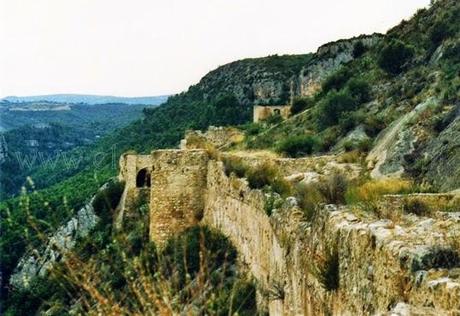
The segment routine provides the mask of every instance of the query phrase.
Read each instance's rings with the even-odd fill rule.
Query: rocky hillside
[[[366,155],[370,150],[367,161],[374,177],[406,175],[433,186],[433,190],[454,190],[460,185],[458,136],[460,84],[459,71],[459,53],[460,7],[457,1],[438,1],[428,10],[421,10],[410,20],[389,31],[386,36],[375,36],[327,45],[319,50],[316,58],[326,55],[329,59],[306,67],[299,79],[297,94],[298,98],[294,104],[295,115],[286,121],[275,125],[261,127],[260,133],[256,133],[248,143],[248,148],[270,148],[283,152],[283,147],[291,137],[312,137],[311,152],[325,152],[358,151]]]
[[[253,150],[271,156],[302,157],[314,155],[331,156],[340,163],[350,163],[360,166],[361,176],[355,187],[347,190],[347,199],[354,208],[353,201],[368,208],[360,211],[382,217],[381,210],[366,199],[374,190],[388,193],[452,191],[460,187],[460,102],[460,23],[460,3],[456,0],[435,1],[430,8],[421,10],[408,21],[404,21],[385,35],[377,34],[339,41],[321,46],[315,54],[292,56],[276,56],[238,61],[212,71],[188,91],[172,97],[164,104],[156,108],[145,110],[143,118],[91,145],[76,169],[58,163],[52,169],[43,167],[34,171],[31,187],[34,193],[4,202],[1,206],[1,244],[2,278],[9,279],[27,248],[38,248],[44,235],[49,235],[73,216],[97,191],[99,187],[117,172],[115,165],[120,153],[129,150],[144,154],[158,148],[175,148],[188,129],[205,129],[212,125],[237,125],[246,133],[246,140],[232,147],[240,156],[251,157]],[[125,280],[115,268],[122,258],[117,240],[111,239],[113,207],[103,209],[98,216],[105,216],[104,227],[98,226],[90,240],[77,247],[86,261],[93,265],[80,267],[101,271],[109,289],[116,288],[114,300],[123,300]],[[16,311],[45,310],[65,302],[79,311],[80,307],[74,298],[58,290],[52,296],[39,285],[57,286],[52,283],[38,282],[28,291],[10,291],[8,284],[3,284],[2,294],[11,316]],[[285,104],[293,97],[293,116],[285,120],[275,116],[260,124],[250,124],[252,104]],[[248,171],[236,164],[232,172],[247,177],[255,190],[264,189],[265,180],[277,174],[267,169]],[[312,200],[298,198],[310,221],[314,216],[303,206],[326,202],[345,204],[344,192],[332,199],[326,199],[315,189],[304,194]],[[129,254],[142,261],[138,247],[143,242],[144,226],[132,224],[129,234]],[[270,186],[278,186],[265,211],[270,217],[279,197],[291,193],[276,176]],[[329,175],[311,171],[295,174],[295,170],[289,174],[303,183],[314,177],[324,179]],[[231,276],[238,276],[225,286],[221,296],[223,300],[231,296],[227,289],[240,279],[231,257]],[[406,202],[404,212],[430,213],[417,202]],[[383,179],[388,177],[403,178],[400,182],[367,183],[368,178]],[[145,201],[140,201],[134,218],[142,219],[145,214]],[[198,237],[192,234],[189,241],[198,253]],[[283,288],[273,284],[277,297],[284,297]],[[458,204],[448,204],[444,210],[458,211]],[[169,248],[175,264],[182,261]],[[313,169],[324,171],[324,165],[318,162]],[[69,159],[74,155],[80,160],[81,153],[71,151]],[[21,306],[24,301],[30,302],[26,310]],[[386,190],[390,184],[399,190]],[[174,272],[161,270],[166,276]],[[384,229],[394,229],[393,223]],[[326,290],[324,297],[331,298]],[[252,304],[247,310],[253,312]],[[459,256],[454,256],[455,265]],[[170,299],[183,299],[179,296]]]

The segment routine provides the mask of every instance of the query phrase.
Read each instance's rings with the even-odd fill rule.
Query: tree
[[[347,85],[347,88],[350,93],[351,96],[360,104],[367,102],[370,100],[370,85],[365,81],[361,79],[356,78],[352,78]]]
[[[316,114],[318,127],[321,129],[324,129],[330,126],[334,125],[338,123],[340,118],[344,112],[352,111],[356,108],[357,104],[356,100],[353,98],[347,90],[339,92],[333,91],[329,93],[326,97],[320,104],[317,110]]]
[[[406,44],[399,40],[391,40],[382,50],[378,58],[378,65],[384,70],[390,74],[395,75],[400,74],[404,69],[406,65],[410,62],[414,55],[414,49]]]
[[[292,114],[296,114],[301,112],[307,109],[312,107],[314,105],[314,101],[313,98],[309,97],[298,97],[293,100],[292,108],[291,106],[291,112]]]
[[[336,72],[331,75],[323,82],[322,86],[322,90],[324,94],[326,94],[330,91],[332,90],[336,90],[338,91],[344,87],[352,75],[349,69],[345,66],[340,69]]]
[[[352,54],[353,58],[358,58],[362,56],[367,50],[367,48],[363,43],[362,41],[359,41],[354,44],[354,45]]]

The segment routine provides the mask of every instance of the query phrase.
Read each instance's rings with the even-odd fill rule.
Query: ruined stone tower
[[[204,208],[204,200],[206,189],[206,183],[208,156],[207,152],[203,150],[159,150],[152,153],[153,164],[152,173],[152,184],[150,202],[150,239],[161,245],[171,236],[184,230],[185,229],[198,223],[202,216]]]
[[[125,190],[122,198],[118,221],[121,227],[122,219],[130,216],[130,210],[136,203],[138,199],[143,198],[149,203],[149,235],[151,240],[161,246],[170,237],[199,222],[203,214],[207,171],[208,155],[206,151],[197,149],[174,150],[157,150],[148,155],[124,154],[120,160],[120,180],[125,181]]]

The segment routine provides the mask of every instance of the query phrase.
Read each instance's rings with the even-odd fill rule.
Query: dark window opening
[[[281,110],[279,109],[274,109],[274,114],[277,115],[281,115]]]
[[[140,188],[147,187],[151,187],[151,180],[150,171],[145,168],[139,171],[136,178],[136,187]]]

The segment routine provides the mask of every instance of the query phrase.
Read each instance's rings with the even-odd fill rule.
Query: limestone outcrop
[[[329,43],[322,46],[318,49],[314,59],[309,64],[304,66],[297,79],[297,94],[303,96],[308,96],[312,95],[319,90],[321,82],[334,72],[340,68],[340,66],[354,59],[353,52],[355,43],[361,42],[367,48],[374,46],[384,37],[380,34],[374,34],[369,36],[365,36]]]
[[[99,217],[95,213],[92,204],[94,197],[90,202],[80,209],[75,216],[66,223],[57,229],[55,233],[51,235],[43,249],[31,249],[19,262],[15,272],[10,278],[10,283],[13,287],[20,288],[27,288],[34,277],[39,276],[46,276],[52,268],[54,264],[61,261],[69,251],[73,249],[78,239],[87,236],[99,221]],[[104,186],[99,190],[104,190]]]

